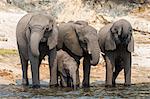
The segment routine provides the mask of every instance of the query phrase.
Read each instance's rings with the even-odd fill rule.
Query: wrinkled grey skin
[[[94,66],[98,64],[100,56],[99,53],[100,53],[100,49],[99,47],[97,33],[96,29],[89,25],[84,24],[82,25],[81,21],[80,24],[74,22],[71,22],[67,23],[63,23],[59,25],[58,29],[59,33],[58,38],[58,44],[57,46],[58,50],[61,49],[67,52],[70,56],[74,58],[78,64],[79,66],[80,62],[80,60],[83,56],[83,73],[84,71],[82,86],[84,87],[88,87],[90,86],[89,82],[90,80],[89,75],[90,77],[90,71],[91,65],[95,65]],[[85,23],[84,21],[83,23]]]
[[[123,19],[121,19],[113,23],[107,25],[100,29],[99,33],[98,34],[99,39],[99,43],[101,50],[104,54],[103,55],[106,62],[106,86],[115,86],[115,80],[117,77],[119,73],[122,69],[124,69],[125,83],[125,85],[130,85],[131,83],[131,52],[135,51],[134,50],[134,40],[132,34],[132,28],[131,24],[127,21]],[[113,71],[114,70],[116,71]]]
[[[61,86],[66,87],[74,87],[75,90],[77,85],[78,87],[80,83],[79,74],[78,65],[76,61],[66,52],[62,50],[58,50],[60,51],[57,51],[57,59],[58,75],[59,75],[61,80],[60,82]]]
[[[22,84],[25,85],[29,85],[27,72],[28,68],[28,62],[29,60],[31,64],[32,78],[32,82],[33,88],[37,88],[40,87],[39,74],[39,67],[44,56],[47,55],[49,56],[49,64],[51,73],[50,76],[51,80],[50,81],[50,85],[56,85],[57,83],[57,69],[56,48],[57,42],[58,32],[54,19],[50,16],[39,14],[27,14],[21,18],[17,25],[16,32],[16,34],[18,49],[22,66],[23,77],[22,78]]]
[[[77,20],[79,21],[74,21],[76,22],[72,21],[72,22],[79,25],[84,25],[84,26],[88,25],[88,22],[81,20]]]

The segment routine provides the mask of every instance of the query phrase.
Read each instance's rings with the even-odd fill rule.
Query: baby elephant
[[[73,57],[72,57],[66,52],[62,50],[58,50],[60,51],[57,51],[57,60],[58,70],[58,74],[60,77],[60,85],[64,87],[74,87],[75,90],[77,85],[78,87],[80,83],[79,76],[78,65],[76,61],[75,61]]]
[[[121,19],[113,23],[107,25],[100,29],[98,36],[99,38],[99,43],[101,50],[103,53],[104,58],[106,62],[106,86],[115,86],[115,80],[117,77],[119,73],[122,69],[124,69],[125,83],[125,85],[130,85],[131,83],[131,52],[135,51],[134,50],[134,41],[132,33],[132,27],[130,23],[127,20]]]

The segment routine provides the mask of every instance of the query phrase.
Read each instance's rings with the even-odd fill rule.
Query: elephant
[[[58,74],[60,77],[60,85],[63,87],[74,87],[74,89],[78,88],[76,87],[80,85],[79,73],[78,66],[77,62],[75,61],[73,57],[72,57],[66,52],[62,50],[58,50],[60,51],[57,51],[57,60]]]
[[[98,64],[100,56],[100,50],[98,42],[97,30],[93,27],[87,24],[81,24],[87,22],[80,22],[80,24],[75,22],[69,22],[67,23],[63,23],[58,26],[58,41],[57,48],[58,50],[61,49],[67,52],[70,56],[74,58],[78,65],[80,65],[80,59],[83,58],[83,77],[82,86],[85,87],[89,87],[90,85],[90,80],[89,75],[90,77],[90,69],[92,64],[94,66]]]
[[[56,45],[57,45],[58,33],[58,29],[56,25],[55,19],[52,16],[44,14],[37,13],[39,14],[29,13],[31,14],[27,14],[21,18],[17,25],[16,32],[16,36],[18,49],[21,63],[22,67],[22,85],[26,85],[25,86],[29,85],[28,77],[27,73],[28,67],[28,62],[29,60],[31,64],[32,80],[32,87],[34,88],[38,88],[40,87],[39,74],[39,67],[43,58],[47,55],[48,55],[49,66],[50,70],[50,85],[53,86],[54,86],[58,84],[57,77],[57,55],[56,57],[57,52]]]
[[[70,21],[67,23],[74,23],[80,25],[86,25],[84,26],[88,25],[88,22],[82,20],[79,20],[75,21]]]
[[[99,41],[99,45],[103,56],[106,63],[106,75],[105,86],[108,87],[112,87],[116,85],[115,81],[119,73],[123,68],[124,70],[124,77],[125,81],[124,85],[129,86],[131,85],[131,65],[132,59],[131,52],[135,51],[134,50],[134,39],[132,33],[132,28],[131,23],[124,19],[119,19],[121,20],[118,20],[113,23],[108,24],[101,28],[98,34]]]

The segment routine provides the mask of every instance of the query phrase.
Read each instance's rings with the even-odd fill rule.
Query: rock
[[[0,37],[0,41],[7,42],[8,40],[8,38],[2,37]]]

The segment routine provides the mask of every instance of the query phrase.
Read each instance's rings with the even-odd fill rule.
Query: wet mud
[[[105,88],[105,63],[98,64],[97,66],[92,66],[91,69],[90,79],[91,87],[86,89],[82,88],[81,86],[76,90],[74,90],[70,88],[60,88],[62,87],[55,88],[51,88],[48,86],[49,80],[49,72],[47,60],[43,61],[41,66],[40,67],[40,79],[41,85],[42,85],[40,89],[32,89],[31,86],[32,83],[31,78],[31,72],[30,67],[29,65],[29,70],[28,72],[30,85],[29,87],[25,87],[21,86],[22,73],[21,68],[21,64],[19,63],[19,59],[18,55],[1,55],[0,58],[0,98],[20,99],[21,98],[39,98],[62,99],[67,99],[65,98],[74,99],[78,98],[81,99],[89,99],[98,98],[96,99],[103,98],[119,98],[117,99],[124,98],[137,98],[141,99],[141,98],[145,99],[150,99],[150,68],[148,67],[143,67],[135,65],[132,66],[132,74],[131,76],[132,84],[130,87],[126,87],[123,85],[124,81],[124,75],[123,71],[120,73],[116,81],[117,85],[113,88]],[[79,66],[80,76],[80,82],[82,82],[83,76],[83,66],[81,65]]]
[[[43,85],[40,89],[33,89],[30,87],[24,87],[20,85],[0,85],[0,98],[11,98],[9,99],[16,98],[51,98],[56,99],[54,98],[60,99],[58,98],[62,99],[67,98],[72,99],[70,98],[74,99],[76,98],[81,99],[98,98],[96,99],[103,98],[119,98],[117,99],[124,98],[137,98],[141,99],[141,98],[145,99],[145,98],[149,99],[150,97],[150,83],[147,83],[133,84],[129,87],[127,87],[121,84],[118,84],[116,87],[112,88],[105,88],[104,84],[100,84],[96,82],[94,82],[90,88],[85,88],[87,89],[81,88],[76,89],[78,90],[74,90],[70,88],[63,88],[59,87],[55,88],[51,88]]]

